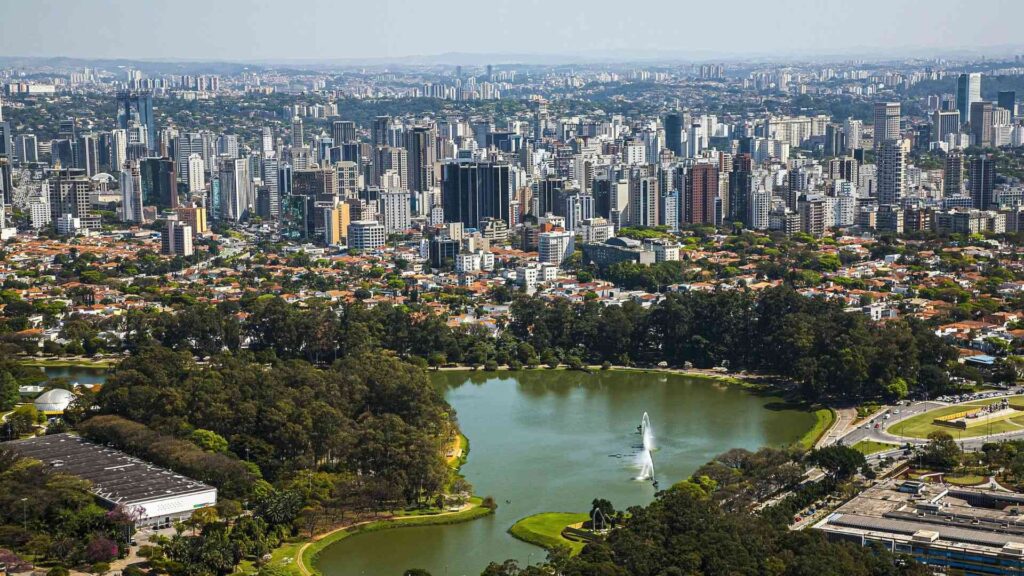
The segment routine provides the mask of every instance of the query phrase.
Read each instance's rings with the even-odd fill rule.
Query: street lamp
[[[22,503],[23,511],[23,529],[27,531],[27,504],[28,498],[22,498],[18,501]]]

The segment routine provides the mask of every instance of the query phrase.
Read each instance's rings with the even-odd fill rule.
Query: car
[[[880,424],[876,423],[874,426],[875,429],[879,429],[880,428]]]
[[[795,516],[794,519],[794,523],[798,523],[802,521],[803,520],[802,517],[798,516]]]

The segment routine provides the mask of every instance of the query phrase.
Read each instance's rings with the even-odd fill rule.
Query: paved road
[[[904,437],[897,434],[900,430],[899,424],[912,417],[936,408],[953,405],[949,403],[937,401],[919,401],[907,406],[885,406],[880,412],[838,438],[844,445],[851,446],[863,440],[896,444],[902,446],[908,443],[915,445],[927,444],[927,439]],[[972,450],[977,449],[987,442],[1024,437],[1024,429],[1017,431],[967,438],[958,441],[964,449]],[[1021,394],[1017,389],[1000,396],[1011,396]],[[891,409],[890,419],[885,419],[881,414]]]

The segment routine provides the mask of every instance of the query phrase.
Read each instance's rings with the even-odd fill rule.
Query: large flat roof
[[[1021,494],[973,488],[947,487],[940,485],[889,480],[866,490],[839,508],[835,512],[816,524],[815,528],[828,532],[907,543],[919,541],[918,536],[929,535],[927,546],[968,550],[989,555],[1005,554],[1009,550],[1024,549],[1024,515],[1018,514],[1024,498]]]
[[[203,483],[149,463],[112,448],[90,442],[80,437],[65,433],[8,442],[0,446],[8,447],[21,456],[41,461],[50,471],[72,475],[90,481],[92,494],[112,504],[130,505],[209,491],[215,488]]]

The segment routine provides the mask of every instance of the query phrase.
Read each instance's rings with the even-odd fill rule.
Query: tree
[[[925,446],[922,457],[923,462],[940,469],[945,470],[950,470],[956,467],[960,462],[962,455],[962,451],[953,438],[949,433],[942,431],[935,431],[928,435],[929,443]]]
[[[860,452],[850,447],[839,445],[833,445],[815,450],[808,454],[808,461],[823,469],[832,479],[838,481],[845,480],[853,476],[866,462],[864,455]]]

